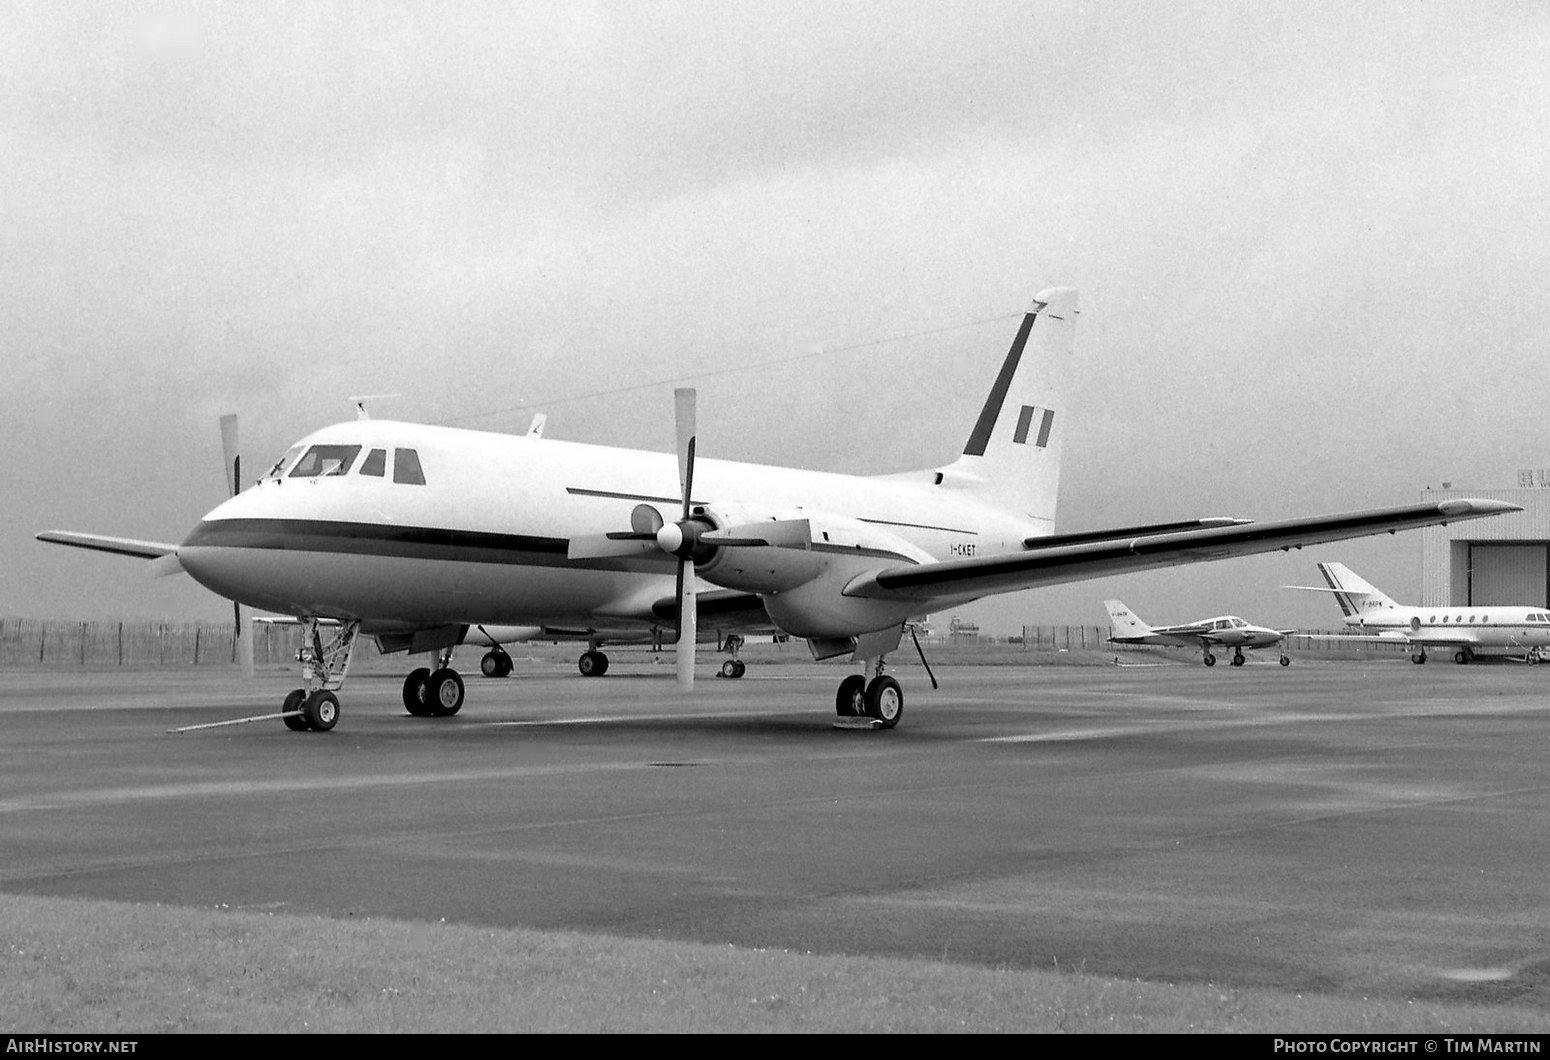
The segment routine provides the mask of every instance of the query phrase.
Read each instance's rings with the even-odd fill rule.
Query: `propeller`
[[[682,521],[677,524],[665,523],[656,530],[656,539],[660,548],[679,557],[677,573],[677,611],[678,639],[676,649],[677,682],[685,691],[693,686],[697,631],[697,611],[694,562],[692,552],[695,534],[690,537],[692,493],[696,439],[696,391],[692,388],[675,389],[675,415],[677,451],[682,495]],[[632,512],[632,525],[640,511]]]
[[[227,414],[219,417],[223,451],[223,474],[233,497],[241,491],[241,461],[239,449],[238,418],[236,414]],[[253,677],[254,671],[251,618],[249,610],[234,601],[234,626],[233,641],[234,653],[245,677]]]

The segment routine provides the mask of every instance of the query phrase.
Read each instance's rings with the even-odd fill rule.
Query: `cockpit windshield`
[[[314,445],[295,464],[287,477],[298,478],[339,475],[346,474],[354,462],[362,447],[358,445]]]
[[[287,451],[268,471],[262,478],[281,478],[291,467],[304,450],[304,446],[294,446]]]

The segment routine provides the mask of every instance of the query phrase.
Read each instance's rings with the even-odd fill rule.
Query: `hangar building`
[[[1522,506],[1523,511],[1490,518],[1422,529],[1422,606],[1505,604],[1550,607],[1550,469],[1519,472],[1520,488],[1503,490],[1423,489],[1422,500],[1427,503],[1466,497],[1500,500]]]

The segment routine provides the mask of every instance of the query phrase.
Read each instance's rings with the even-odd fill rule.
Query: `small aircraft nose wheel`
[[[1282,654],[1279,660],[1281,666],[1285,667],[1290,665],[1290,658],[1286,655]]]
[[[1204,665],[1208,667],[1214,666],[1216,662],[1216,659],[1214,655],[1208,653],[1204,655],[1203,660]]]

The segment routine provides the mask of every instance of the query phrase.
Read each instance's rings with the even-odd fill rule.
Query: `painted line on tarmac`
[[[311,791],[341,791],[416,785],[469,783],[586,773],[636,771],[650,768],[650,762],[638,761],[558,765],[519,766],[501,769],[429,773],[405,773],[348,777],[302,778],[163,784],[46,793],[0,800],[0,813],[120,804],[125,802],[188,798],[232,798]]]

